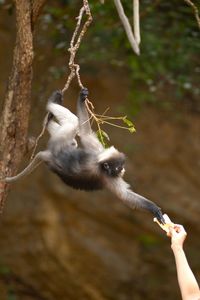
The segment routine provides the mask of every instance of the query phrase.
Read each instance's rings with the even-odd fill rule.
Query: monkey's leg
[[[70,123],[74,124],[74,126],[78,126],[78,119],[76,115],[72,113],[69,109],[65,108],[65,107],[55,103],[48,103],[47,108],[47,110],[53,114],[58,121],[60,125],[63,125],[67,123],[67,122]]]
[[[76,134],[77,136],[78,128],[78,119],[71,111],[64,107],[60,105],[53,103],[49,103],[47,108],[56,118],[58,120],[59,124],[51,120],[49,124],[48,129],[51,135],[50,143],[49,144],[52,150],[57,152],[58,151],[62,148],[68,146],[77,147],[77,143],[75,139]]]
[[[60,105],[62,105],[63,101],[63,95],[61,90],[57,90],[55,91],[51,94],[51,95],[48,100],[48,103],[56,103]]]
[[[3,180],[8,183],[14,182],[23,177],[29,174],[38,166],[44,161],[44,162],[48,162],[50,160],[51,156],[51,155],[50,151],[46,150],[47,151],[42,151],[38,153],[37,154],[27,167],[20,173],[15,176],[11,177],[7,177]]]
[[[63,101],[63,95],[62,91],[58,90],[56,91],[54,91],[51,95],[48,100],[48,104],[51,103],[56,103],[62,105]],[[47,123],[48,125],[49,121],[53,119],[53,114],[49,112],[48,115],[48,119]]]
[[[60,125],[56,122],[52,120],[50,120],[47,126],[47,129],[50,135],[51,136],[55,136],[59,130],[61,126],[62,125]]]
[[[91,128],[90,121],[87,109],[85,103],[85,101],[88,95],[88,90],[85,88],[83,88],[80,93],[77,104],[77,113],[79,120],[79,133],[81,141],[84,147],[92,150],[98,153],[104,150],[103,146],[102,145],[95,134],[93,132]]]
[[[53,139],[59,141],[57,142],[64,140],[62,141],[67,143],[73,139],[74,139],[77,133],[78,127],[78,122],[76,126],[72,125],[74,124],[69,123],[65,123],[65,124],[61,126],[60,125],[58,130],[52,137]]]
[[[83,88],[80,93],[77,103],[77,115],[79,119],[80,134],[83,135],[87,134],[87,135],[92,133],[91,124],[90,126],[90,121],[87,109],[86,110],[85,100],[86,100],[89,93],[87,89],[85,88]]]

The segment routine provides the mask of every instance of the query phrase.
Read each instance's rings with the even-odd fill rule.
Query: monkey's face
[[[123,176],[125,171],[124,167],[125,163],[125,158],[123,157],[119,158],[115,158],[108,160],[105,161],[100,164],[100,167],[103,173],[108,176],[112,177],[116,177],[120,176],[121,177]]]

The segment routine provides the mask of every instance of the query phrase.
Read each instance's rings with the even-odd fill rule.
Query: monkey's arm
[[[132,191],[127,183],[121,178],[117,178],[116,180],[112,180],[112,182],[107,183],[107,188],[119,198],[128,206],[133,209],[142,209],[150,212],[158,219],[160,223],[165,224],[165,221],[162,214],[161,210],[155,203],[136,193]]]
[[[29,174],[43,162],[43,161],[48,162],[51,155],[50,151],[46,150],[47,151],[42,151],[38,153],[37,154],[27,167],[21,172],[15,176],[11,177],[7,177],[1,181],[4,181],[8,183],[10,183],[14,182],[23,177]]]
[[[89,116],[87,110],[85,103],[85,101],[87,98],[89,93],[87,89],[88,88],[83,88],[80,93],[77,104],[77,115],[79,119],[79,133],[81,140],[82,143],[85,148],[94,150],[95,151],[100,152],[104,150],[103,146],[102,145],[95,134],[92,130],[91,128]]]

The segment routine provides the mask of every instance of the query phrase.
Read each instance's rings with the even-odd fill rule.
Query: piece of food
[[[164,214],[163,217],[165,221],[165,224],[158,223],[160,222],[156,219],[158,218],[154,218],[153,221],[157,223],[166,233],[169,233],[170,227],[174,228],[174,224],[175,225],[170,219],[167,214]]]

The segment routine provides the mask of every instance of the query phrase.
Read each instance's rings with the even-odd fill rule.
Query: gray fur
[[[81,91],[77,105],[77,116],[62,105],[63,96],[61,91],[54,92],[50,98],[47,105],[47,110],[49,115],[47,129],[50,135],[48,146],[46,150],[38,153],[32,162],[20,173],[13,177],[6,177],[5,182],[13,182],[30,173],[43,161],[48,165],[50,169],[60,177],[65,183],[73,188],[91,191],[101,189],[105,187],[113,193],[127,205],[133,209],[143,209],[149,211],[163,224],[164,220],[160,208],[153,202],[133,192],[127,183],[123,180],[125,156],[113,147],[105,150],[91,128],[88,113],[86,108],[85,101],[88,95],[88,90],[84,88]],[[81,145],[78,146],[76,138],[79,134]]]

